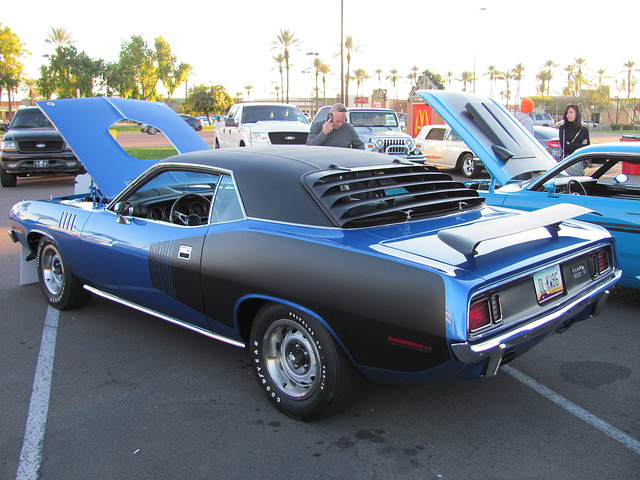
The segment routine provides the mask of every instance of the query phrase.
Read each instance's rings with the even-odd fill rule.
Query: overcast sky
[[[548,59],[560,64],[551,83],[551,94],[558,93],[565,83],[566,73],[561,69],[580,57],[586,59],[587,76],[595,77],[595,70],[605,69],[608,75],[620,78],[624,63],[630,60],[640,64],[637,21],[640,16],[640,0],[601,2],[566,0],[537,0],[525,2],[510,0],[344,0],[344,36],[351,35],[361,50],[352,54],[351,69],[363,68],[371,78],[362,85],[362,94],[369,95],[374,88],[387,88],[392,99],[396,93],[385,78],[393,68],[403,77],[397,84],[397,96],[405,99],[411,86],[406,78],[414,65],[444,75],[451,70],[458,79],[464,70],[476,71],[478,93],[489,94],[487,67],[492,64],[499,70],[508,70],[521,62],[526,68],[520,96],[535,94],[535,76]],[[195,67],[188,84],[221,84],[233,96],[247,85],[253,86],[250,99],[274,96],[274,88],[280,81],[273,56],[281,52],[272,46],[280,29],[289,29],[301,42],[300,49],[292,51],[290,96],[311,96],[315,79],[312,73],[301,73],[312,66],[314,52],[334,72],[327,80],[327,97],[339,94],[340,0],[264,0],[184,2],[157,0],[149,2],[89,2],[77,0],[31,0],[28,7],[3,8],[0,22],[11,29],[32,54],[23,59],[27,76],[37,79],[44,55],[55,50],[45,40],[52,27],[64,27],[71,33],[76,48],[95,59],[117,61],[122,41],[139,34],[152,46],[156,37],[163,36],[179,60]],[[380,85],[374,72],[378,69],[384,70]],[[462,84],[456,81],[451,88],[461,90]],[[184,85],[176,96],[184,96]],[[349,92],[355,93],[355,82]]]

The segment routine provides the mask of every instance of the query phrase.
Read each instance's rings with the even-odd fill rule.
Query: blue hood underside
[[[178,153],[184,153],[211,149],[204,140],[187,125],[176,113],[163,103],[128,99],[101,97],[92,97],[79,99],[63,99],[37,102],[39,107],[54,125],[95,182],[102,193],[112,199],[133,180],[157,161],[136,159],[127,154],[110,133],[109,128],[114,124],[123,120],[128,120],[153,125],[163,132]]]

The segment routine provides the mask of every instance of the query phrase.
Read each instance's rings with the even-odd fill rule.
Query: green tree
[[[122,43],[119,61],[122,74],[129,78],[129,82],[130,98],[146,100],[155,100],[157,96],[156,88],[159,77],[157,65],[157,53],[149,47],[146,41],[141,36],[132,36],[131,41]]]
[[[18,60],[29,53],[20,41],[18,36],[13,33],[9,27],[3,27],[0,22],[0,98],[1,98],[3,90],[7,89],[9,113],[12,111],[11,93],[16,91],[20,83],[23,70],[23,64]]]
[[[205,114],[210,121],[211,115],[220,115],[226,112],[235,103],[223,86],[218,85],[212,86],[198,85],[190,88],[187,96],[182,106],[186,114],[194,115]]]
[[[246,91],[247,93],[247,101],[249,101],[250,95],[250,93],[253,88],[253,86],[249,85],[247,85],[243,87]]]
[[[290,49],[294,48],[298,48],[301,42],[299,39],[295,38],[295,34],[289,32],[289,30],[284,30],[280,29],[280,33],[276,36],[277,40],[273,42],[274,46],[273,48],[282,48],[285,65],[287,82],[286,83],[286,103],[289,103],[289,91],[290,83],[289,85],[290,59]]]
[[[192,68],[189,64],[183,63],[178,64],[176,56],[171,51],[170,45],[161,37],[155,38],[155,44],[157,67],[157,72],[158,78],[167,90],[169,95],[169,99],[173,98],[173,94],[181,84],[185,82]]]
[[[547,60],[544,65],[545,69],[546,67],[546,72],[547,72],[545,76],[546,80],[546,92],[547,96],[549,95],[550,91],[550,80],[554,78],[553,77],[552,69],[557,68],[558,66],[559,65],[552,60]],[[542,92],[542,95],[544,95],[544,92]]]
[[[103,72],[103,60],[92,60],[85,52],[78,52],[74,45],[68,46],[58,46],[54,55],[49,56],[49,65],[42,65],[40,69],[41,76],[37,83],[39,93],[45,98],[51,98],[54,94],[59,98],[87,97],[94,95],[93,89]]]

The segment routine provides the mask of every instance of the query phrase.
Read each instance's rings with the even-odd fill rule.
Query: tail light
[[[469,314],[469,328],[470,332],[475,332],[491,324],[491,319],[488,300],[485,298],[475,302],[470,305]]]
[[[590,272],[593,279],[609,271],[611,267],[610,260],[609,256],[606,250],[599,250],[599,251],[589,254],[589,262]]]
[[[551,141],[547,141],[546,144],[548,147],[556,149],[560,149],[561,147],[560,141],[558,140],[549,140]]]
[[[502,321],[502,307],[499,295],[494,294],[492,295],[484,296],[480,299],[472,301],[469,310],[468,328],[471,333],[475,333],[492,325],[499,325]]]

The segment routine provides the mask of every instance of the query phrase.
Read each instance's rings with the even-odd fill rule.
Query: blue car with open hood
[[[640,290],[640,250],[637,246],[640,239],[640,142],[620,142],[590,145],[582,148],[558,163],[529,134],[518,122],[493,100],[469,94],[428,91],[421,91],[421,95],[447,122],[483,162],[493,181],[475,181],[469,184],[478,189],[489,205],[529,211],[565,203],[585,207],[590,211],[578,218],[604,227],[615,237],[622,274],[620,285]],[[480,104],[487,105],[486,109],[475,107]]]
[[[33,264],[48,304],[62,310],[84,306],[94,294],[247,350],[258,384],[270,402],[285,414],[303,420],[315,420],[345,407],[362,379],[378,382],[438,383],[496,375],[501,365],[522,354],[548,336],[599,313],[620,275],[613,238],[602,228],[571,219],[588,213],[584,207],[561,204],[525,214],[486,207],[480,194],[432,168],[377,153],[338,148],[301,146],[212,150],[176,114],[163,104],[101,97],[40,102],[40,108],[56,126],[93,178],[88,192],[58,198],[17,203],[10,212],[10,237],[23,245],[25,267]],[[159,162],[130,158],[107,130],[122,118],[155,126],[169,138],[179,154]]]

